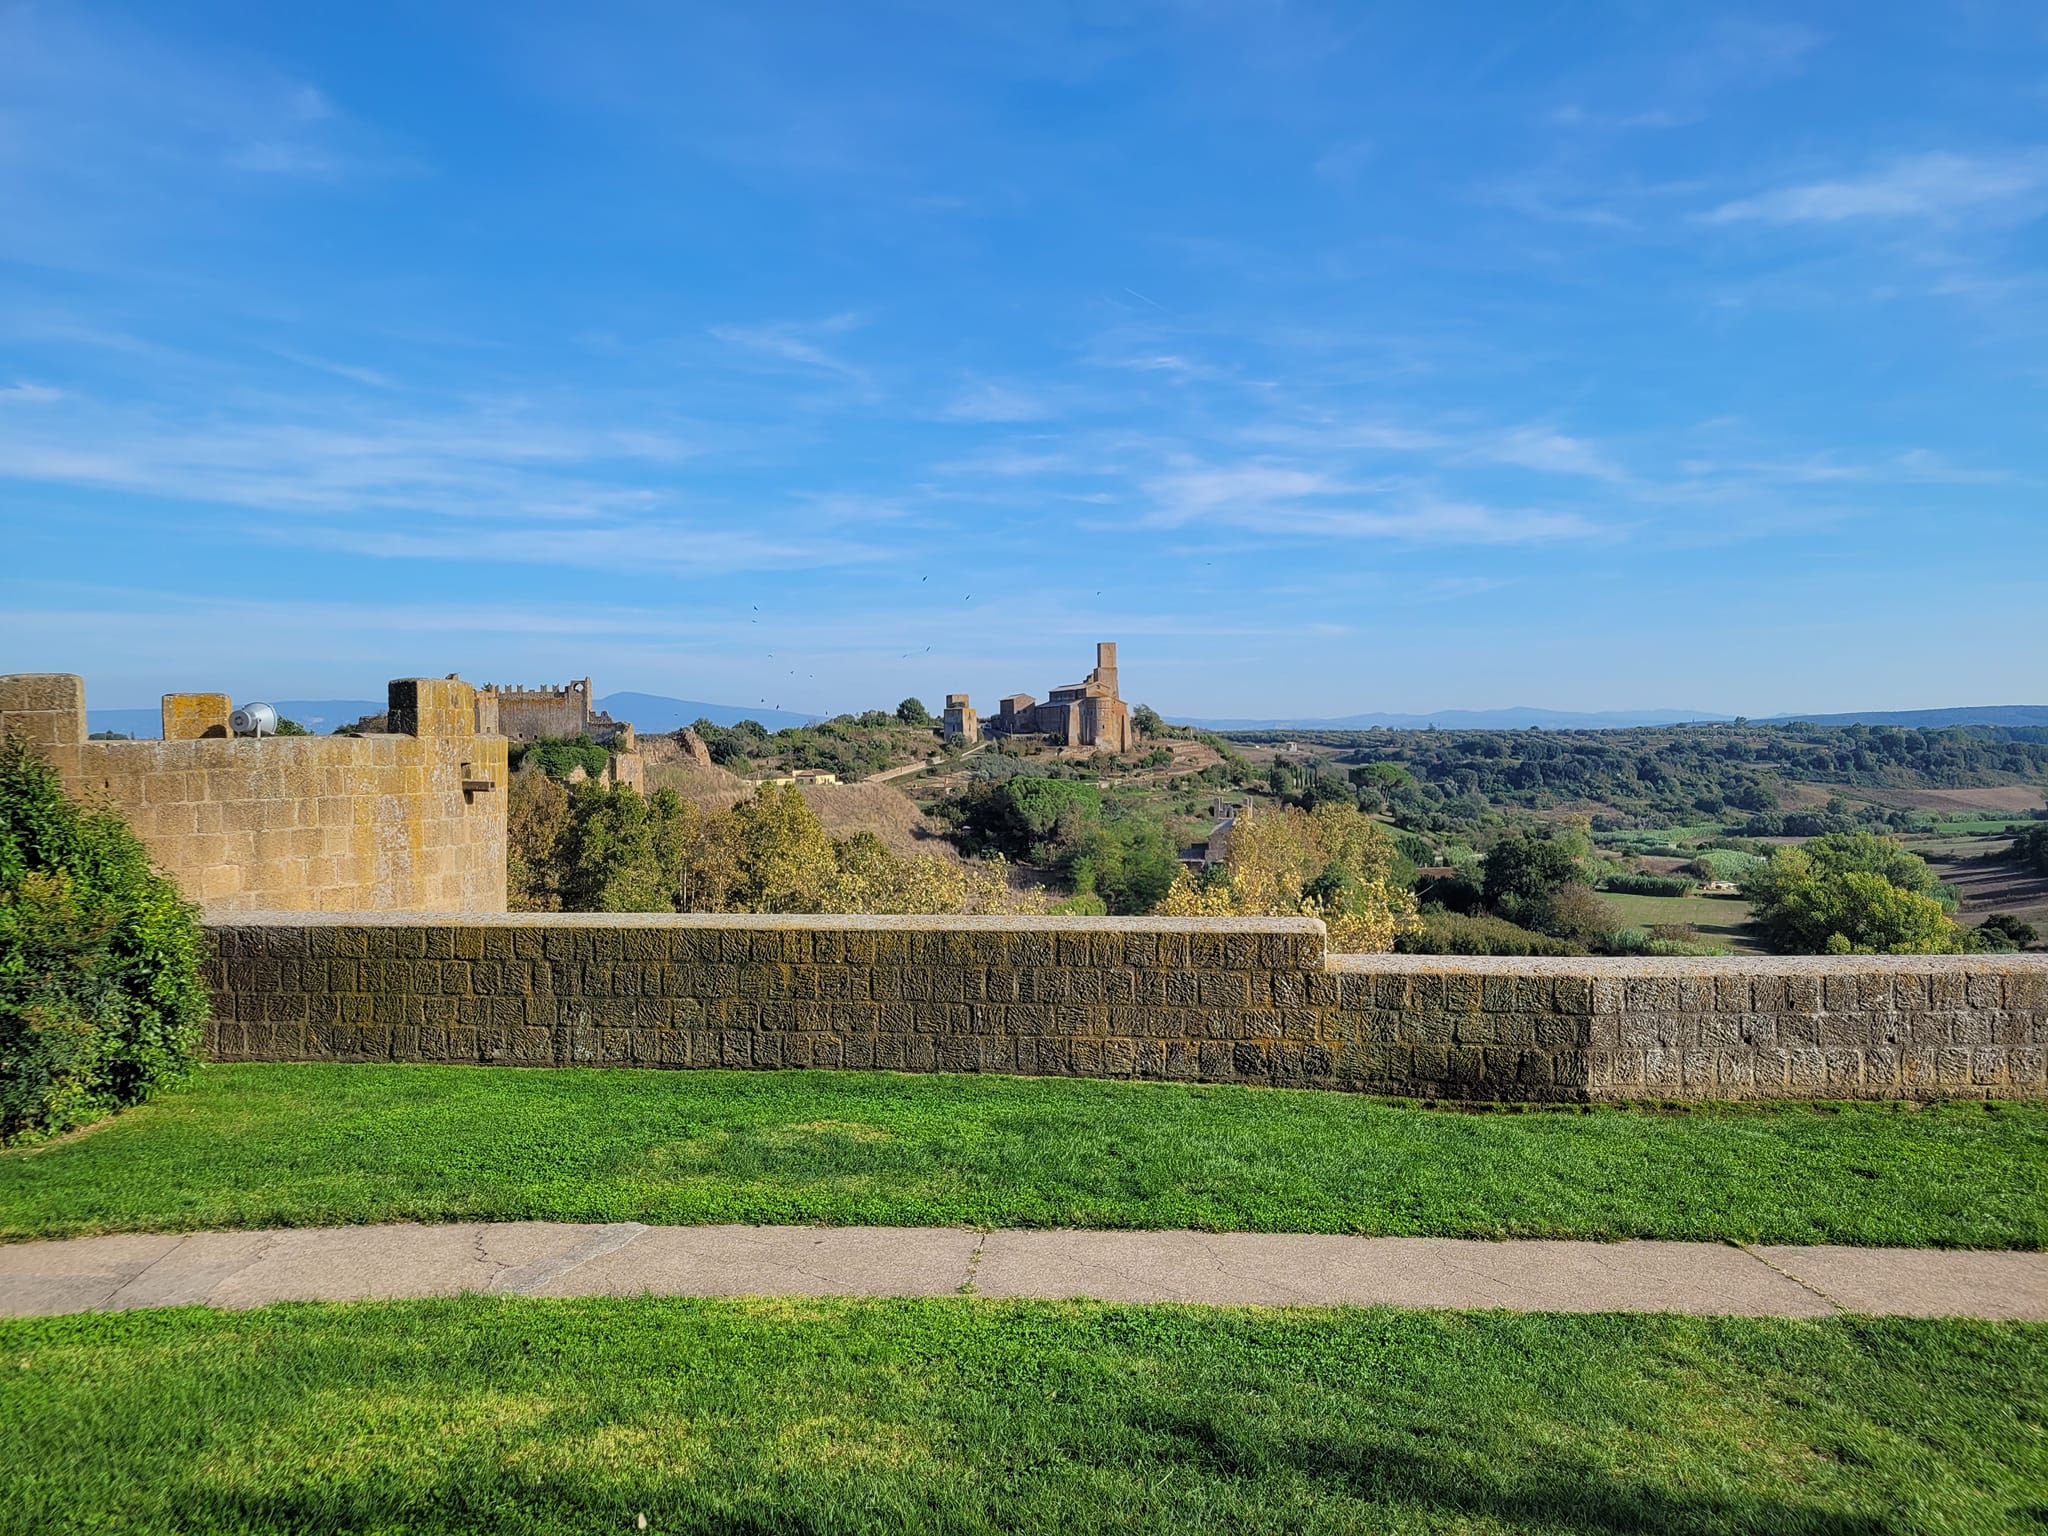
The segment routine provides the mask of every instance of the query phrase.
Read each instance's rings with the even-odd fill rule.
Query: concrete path
[[[1268,1305],[1371,1305],[1575,1312],[1650,1312],[1807,1318],[1844,1313],[2048,1320],[2048,1254],[1658,1242],[1487,1241],[1297,1235],[1008,1230],[985,1233],[953,1228],[682,1227],[511,1223],[110,1236],[0,1246],[0,1317],[192,1304],[241,1309],[283,1300],[359,1300],[452,1295],[468,1291],[533,1296],[987,1296]]]

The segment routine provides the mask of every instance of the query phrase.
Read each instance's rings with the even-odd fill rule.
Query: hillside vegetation
[[[1427,816],[1448,811],[1475,819],[1489,807],[1602,810],[1642,821],[1756,815],[1803,807],[1815,796],[1794,786],[1833,786],[1874,791],[2048,784],[2048,731],[2036,728],[1960,728],[1921,730],[1860,726],[1735,724],[1592,731],[1434,731],[1236,732],[1230,739],[1243,743],[1299,742],[1354,768],[1389,765],[1380,775],[1391,810]]]

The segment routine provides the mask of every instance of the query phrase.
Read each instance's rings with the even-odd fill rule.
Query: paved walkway
[[[1577,1312],[1652,1312],[1806,1318],[1845,1313],[2048,1320],[2048,1254],[1658,1242],[1489,1241],[1296,1235],[1007,1230],[983,1233],[957,1228],[680,1227],[511,1223],[110,1236],[0,1246],[0,1317],[192,1304],[241,1309],[283,1300],[395,1299],[477,1292],[539,1296],[987,1296],[1272,1305],[1372,1305]]]

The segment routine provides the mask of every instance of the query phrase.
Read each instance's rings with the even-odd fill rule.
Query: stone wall
[[[496,700],[497,730],[510,739],[524,742],[545,738],[572,739],[590,732],[592,713],[591,680],[586,678],[566,685],[524,688],[487,685],[485,692]]]
[[[474,689],[455,679],[403,679],[389,685],[389,736],[233,738],[226,733],[226,695],[176,694],[164,699],[164,741],[87,741],[84,686],[76,675],[32,674],[0,677],[0,736],[25,736],[53,763],[73,795],[118,809],[185,894],[216,914],[256,909],[297,911],[504,912],[506,904],[506,741],[478,733]]]
[[[1201,1080],[1480,1100],[2048,1097],[2048,956],[1884,959],[1545,960],[1326,955],[1322,924],[1308,920],[549,916],[431,917],[251,915],[214,927],[217,1012],[208,1043],[218,1059],[388,1061],[675,1067],[842,1067]]]

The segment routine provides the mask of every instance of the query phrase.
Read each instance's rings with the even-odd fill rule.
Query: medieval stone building
[[[1041,735],[1060,744],[1117,753],[1126,752],[1137,742],[1128,707],[1118,692],[1117,646],[1114,642],[1098,643],[1096,667],[1082,682],[1056,687],[1042,704],[1024,693],[1001,699],[997,715],[978,723],[965,694],[949,695],[945,720],[947,737],[973,740],[982,735]]]
[[[961,740],[971,743],[981,740],[981,729],[978,715],[969,702],[969,694],[947,694],[942,720],[944,734],[947,740]]]
[[[511,741],[529,742],[546,738],[572,740],[585,736],[604,745],[616,741],[619,750],[630,752],[636,749],[633,725],[618,721],[594,707],[591,679],[585,678],[564,684],[529,688],[486,684],[478,691],[487,708],[495,709],[496,730]]]

